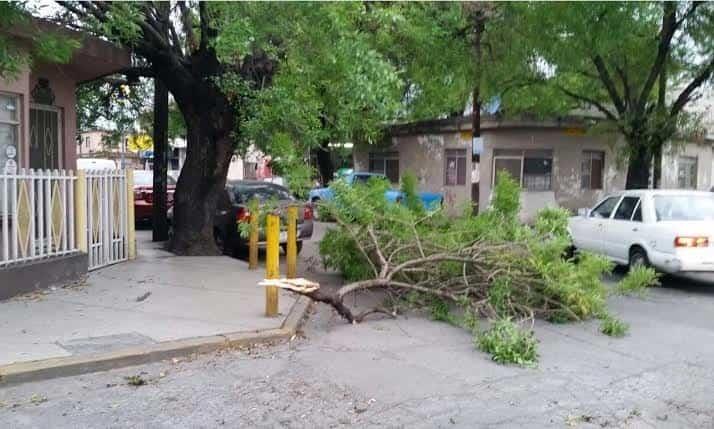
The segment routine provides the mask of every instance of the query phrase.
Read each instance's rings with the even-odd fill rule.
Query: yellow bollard
[[[287,270],[286,278],[296,278],[297,262],[297,230],[298,206],[289,206],[287,212],[287,244],[286,248]]]
[[[86,172],[83,170],[77,170],[77,177],[74,184],[74,194],[75,238],[75,242],[80,252],[88,253],[87,209],[87,201]]]
[[[279,246],[280,220],[277,214],[268,214],[266,217],[266,279],[275,279],[279,278]],[[278,315],[278,288],[275,286],[266,286],[266,307],[265,312],[267,317],[273,317]]]
[[[251,213],[250,220],[250,228],[251,226],[249,237],[249,269],[256,269],[258,266],[258,249],[259,227],[259,213]]]

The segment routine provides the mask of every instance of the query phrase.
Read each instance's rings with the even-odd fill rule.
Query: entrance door
[[[60,113],[58,109],[50,106],[38,105],[32,105],[30,109],[30,168],[37,169],[59,169],[61,165],[60,140],[59,134],[60,128]]]

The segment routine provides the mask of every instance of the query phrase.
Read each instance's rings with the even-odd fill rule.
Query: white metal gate
[[[101,171],[86,171],[87,215],[87,249],[89,265],[89,271],[128,259],[128,251],[127,194],[126,173],[121,170],[105,170]]]

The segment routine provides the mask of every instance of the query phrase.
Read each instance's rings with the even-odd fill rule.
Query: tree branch
[[[603,58],[598,54],[590,57],[597,70],[601,81],[604,85],[618,113],[621,115],[625,113],[625,107],[622,98],[618,93],[617,89],[611,77]]]
[[[198,45],[195,34],[193,30],[193,26],[191,10],[188,7],[184,1],[180,1],[177,3],[181,14],[181,20],[184,32],[186,36],[187,48],[187,54],[197,49]]]
[[[591,98],[578,94],[563,87],[559,85],[554,85],[556,88],[568,96],[572,98],[589,104],[593,106],[603,113],[607,118],[613,121],[617,121],[618,119],[615,114],[608,109],[601,103]]]
[[[690,100],[692,93],[711,77],[714,72],[714,58],[712,58],[708,65],[702,69],[698,75],[691,81],[679,95],[673,104],[670,110],[670,117],[674,117],[681,112],[683,108]]]
[[[663,7],[662,28],[660,33],[657,54],[652,67],[639,96],[635,103],[637,103],[635,107],[637,112],[641,112],[644,108],[649,95],[653,88],[658,76],[661,71],[664,64],[669,53],[672,39],[678,27],[681,23],[676,20],[676,4],[671,2],[663,2]]]

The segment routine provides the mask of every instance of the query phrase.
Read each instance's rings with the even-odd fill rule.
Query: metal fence
[[[22,169],[19,174],[0,174],[0,268],[17,263],[66,255],[78,251],[75,234],[74,191],[76,177],[72,171],[58,170],[28,170]]]
[[[126,172],[122,170],[104,170],[100,171],[87,171],[85,177],[86,182],[87,244],[87,249],[89,265],[88,269],[92,270],[128,259],[128,202],[127,193]]]

